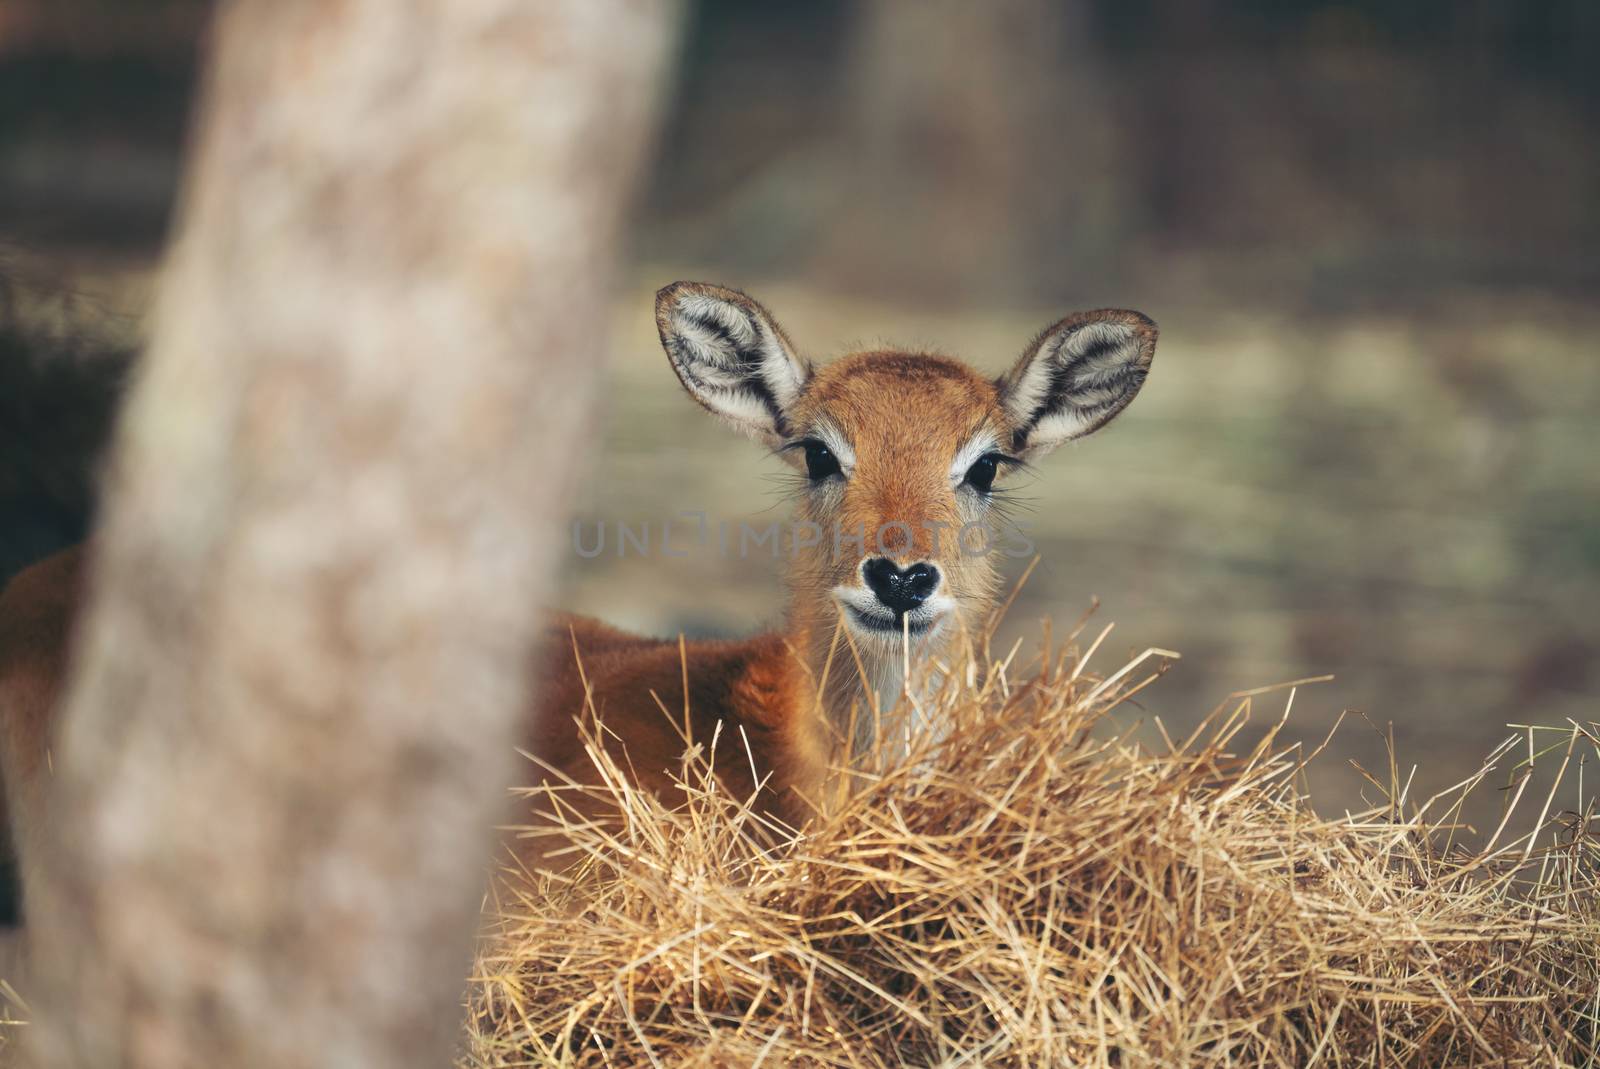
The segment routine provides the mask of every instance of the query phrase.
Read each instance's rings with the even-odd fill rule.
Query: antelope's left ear
[[[1025,459],[1033,460],[1069,440],[1085,436],[1106,424],[1131,402],[1141,388],[1152,360],[1158,334],[1156,323],[1136,311],[1100,310],[1074,314],[1046,329],[1034,340],[1014,367],[998,381],[1002,403],[1013,427],[1012,450]]]

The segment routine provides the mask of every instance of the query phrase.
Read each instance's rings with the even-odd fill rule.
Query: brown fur
[[[4,804],[11,849],[17,859],[25,860],[34,854],[34,844],[49,828],[40,811],[52,766],[53,718],[67,675],[73,639],[85,593],[85,549],[76,546],[42,561],[15,575],[0,593],[0,773],[4,778]]]
[[[899,663],[902,639],[896,635],[845,633],[835,591],[860,584],[860,552],[836,553],[827,534],[819,544],[796,554],[790,575],[791,603],[785,630],[740,641],[679,642],[636,637],[585,617],[557,616],[550,625],[536,677],[541,699],[528,713],[525,745],[562,780],[598,783],[580,723],[597,716],[607,748],[638,785],[672,802],[686,741],[706,748],[716,739],[718,777],[735,796],[748,799],[765,780],[756,808],[793,828],[802,824],[826,791],[830,768],[859,753],[861,736],[845,737],[870,703],[875,673]],[[791,368],[805,378],[803,392],[788,406],[763,396],[773,425],[751,428],[748,407],[735,414],[743,429],[781,443],[826,427],[849,443],[855,458],[848,479],[800,493],[796,516],[830,531],[863,531],[870,538],[891,519],[909,526],[909,538],[895,530],[880,551],[902,566],[921,561],[936,564],[959,621],[941,624],[917,652],[933,654],[984,625],[998,580],[991,556],[959,553],[954,534],[964,523],[991,523],[989,502],[953,481],[952,464],[977,434],[989,434],[1001,449],[1018,435],[1005,403],[1004,386],[951,359],[931,354],[883,350],[852,354],[818,369],[794,355]],[[49,773],[52,732],[86,585],[86,553],[80,547],[47,559],[17,575],[0,595],[0,763],[14,841],[24,863],[50,824],[39,808]],[[672,356],[673,301],[685,294],[731,304],[788,350],[789,339],[751,298],[719,287],[678,283],[658,295],[657,321]],[[1141,347],[1135,391],[1154,345],[1154,326],[1137,313],[1103,312],[1070,317],[1034,341],[1015,375],[1053,332],[1096,318],[1132,324]],[[524,864],[547,865],[549,841],[537,838],[512,844]],[[717,413],[719,401],[679,365],[680,351],[673,365],[695,400]],[[784,458],[802,468],[801,456],[790,449]]]
[[[771,778],[757,808],[789,827],[799,828],[822,787],[821,731],[809,729],[810,687],[803,668],[783,637],[771,633],[742,641],[677,641],[640,638],[586,617],[558,614],[547,632],[539,680],[545,690],[530,720],[529,751],[557,772],[552,781],[601,786],[597,771],[584,746],[591,732],[580,729],[600,722],[605,747],[637,784],[672,803],[680,793],[675,780],[687,742],[717,748],[715,766],[725,788],[740,799],[756,796],[755,774]],[[551,842],[536,837],[516,852],[524,863],[540,864]],[[571,801],[592,816],[599,816],[593,798]]]

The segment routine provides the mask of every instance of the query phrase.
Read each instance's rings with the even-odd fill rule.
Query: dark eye
[[[813,482],[819,482],[831,476],[841,473],[840,464],[832,452],[820,441],[810,439],[803,442],[808,475]]]
[[[997,473],[999,464],[1008,459],[1000,454],[990,453],[983,456],[973,463],[966,473],[964,481],[980,494],[987,494],[991,491],[992,485]]]

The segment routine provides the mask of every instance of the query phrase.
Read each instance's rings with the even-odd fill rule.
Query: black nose
[[[884,606],[892,610],[897,616],[917,607],[933,594],[940,582],[940,574],[936,566],[927,562],[914,563],[902,571],[888,558],[878,557],[867,561],[863,568],[863,575],[867,584]]]

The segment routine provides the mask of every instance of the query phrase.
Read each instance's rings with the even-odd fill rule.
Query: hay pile
[[[592,899],[549,879],[502,891],[500,931],[483,943],[469,997],[468,1066],[778,1066],[1593,1065],[1600,1047],[1600,912],[1594,810],[1567,811],[1540,790],[1523,801],[1542,831],[1467,851],[1451,845],[1453,809],[1499,760],[1515,765],[1523,750],[1513,742],[1452,794],[1403,816],[1401,799],[1340,820],[1317,817],[1299,787],[1304,755],[1276,741],[1277,729],[1236,754],[1243,726],[1266,692],[1235,695],[1191,739],[1152,752],[1112,729],[1105,714],[1152,680],[1158,651],[1099,681],[1073,646],[1020,681],[1007,660],[972,668],[938,697],[948,736],[916,739],[910,761],[872,771],[855,797],[792,845],[777,845],[742,803],[718,791],[707,764],[743,757],[725,740],[684,762],[690,804],[675,812],[619,785],[620,826],[563,828],[578,846]],[[1574,725],[1538,741],[1569,798],[1598,735]]]

